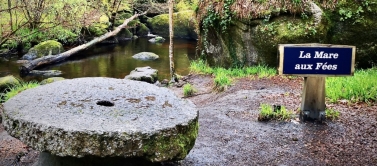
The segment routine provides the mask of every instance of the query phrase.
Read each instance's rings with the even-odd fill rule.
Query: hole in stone
[[[99,101],[95,104],[102,106],[106,106],[109,107],[114,106],[114,103],[113,103],[109,101],[101,100],[103,101]]]

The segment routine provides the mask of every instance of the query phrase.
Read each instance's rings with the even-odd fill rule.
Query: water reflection
[[[62,77],[67,78],[92,77],[102,77],[123,78],[130,73],[130,71],[138,67],[149,66],[158,70],[159,81],[165,78],[169,78],[169,58],[168,54],[169,40],[161,44],[153,44],[149,42],[147,38],[139,38],[139,39],[127,41],[117,45],[97,46],[88,50],[83,51],[67,60],[68,61],[41,69],[42,70],[59,70],[63,72]],[[189,71],[190,60],[194,59],[195,55],[196,41],[191,41],[178,39],[174,39],[174,58],[176,73],[182,75],[187,75]],[[3,59],[0,60],[0,76],[8,74],[12,74],[18,76],[19,68],[18,70],[19,65],[15,63],[17,58],[7,60]],[[160,56],[159,60],[151,61],[141,61],[132,58],[132,55],[140,52],[152,52]],[[26,77],[25,80],[35,79],[40,80],[45,78],[42,77]]]

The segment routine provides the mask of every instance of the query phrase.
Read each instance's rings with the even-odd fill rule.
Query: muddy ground
[[[297,117],[289,121],[275,121],[261,122],[257,120],[261,103],[282,105],[292,110],[298,110],[301,100],[301,94],[303,79],[299,78],[290,79],[277,76],[269,79],[245,78],[236,80],[232,86],[220,93],[213,90],[213,78],[209,76],[197,75],[189,75],[186,80],[196,88],[197,92],[194,96],[187,98],[195,103],[199,111],[199,119],[200,127],[199,134],[194,147],[186,158],[176,165],[278,165],[377,165],[377,133],[376,129],[377,121],[377,103],[362,103],[350,104],[345,101],[341,101],[336,104],[327,103],[327,108],[333,108],[341,112],[340,118],[334,121],[316,122],[300,122]],[[6,134],[0,125],[0,165],[33,165],[39,153]],[[178,96],[183,97],[183,87],[170,87]]]

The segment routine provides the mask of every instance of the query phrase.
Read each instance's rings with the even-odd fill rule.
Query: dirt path
[[[275,77],[270,79],[253,80],[249,79],[240,79],[226,91],[218,94],[214,93],[200,95],[188,98],[196,104],[200,112],[199,119],[200,125],[199,136],[193,149],[184,161],[182,165],[377,165],[377,134],[375,130],[377,119],[377,108],[375,104],[333,105],[328,103],[328,106],[340,111],[342,115],[339,120],[332,122],[328,121],[323,124],[312,122],[302,123],[297,119],[287,122],[257,122],[260,103],[285,105],[288,109],[296,110],[300,107],[301,91],[303,80],[299,78],[292,80]],[[188,80],[201,93],[210,92],[212,79],[207,76],[192,76]],[[176,93],[182,96],[182,89],[172,88]]]
[[[199,118],[200,126],[199,135],[194,147],[186,158],[179,165],[284,165],[377,165],[377,133],[376,129],[377,121],[377,107],[375,103],[366,104],[362,103],[348,105],[344,104],[327,104],[327,107],[335,108],[341,112],[340,119],[333,122],[327,121],[322,124],[314,122],[299,122],[297,118],[286,122],[257,122],[260,103],[285,105],[288,109],[296,110],[300,107],[302,79],[290,79],[278,77],[267,79],[255,79],[245,78],[238,80],[224,92],[218,93],[212,91],[212,84],[213,80],[210,76],[192,75],[185,79],[198,90],[197,95],[187,98],[196,104],[200,114]],[[29,165],[37,153],[16,140],[4,134],[0,126],[0,165],[12,165],[10,161],[24,165]],[[183,97],[182,87],[170,87],[178,96]],[[16,156],[20,153],[26,155],[18,160]],[[8,137],[13,141],[7,142]]]

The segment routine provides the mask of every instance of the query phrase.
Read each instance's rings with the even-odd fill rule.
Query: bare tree
[[[169,55],[170,69],[171,81],[169,82],[177,82],[177,78],[175,73],[174,62],[174,46],[173,39],[174,35],[173,22],[173,14],[174,0],[169,0],[169,36],[170,40],[169,49]]]

